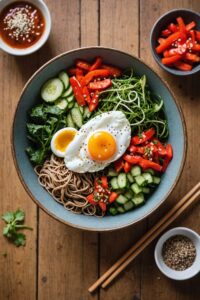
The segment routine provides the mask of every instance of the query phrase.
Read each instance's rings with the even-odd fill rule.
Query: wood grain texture
[[[38,300],[54,299],[59,300],[71,299],[75,300],[86,299],[97,299],[98,295],[93,295],[88,294],[87,289],[90,283],[94,281],[98,275],[98,239],[96,233],[85,232],[71,228],[54,220],[45,213],[40,210],[39,227],[39,255],[38,294]],[[62,0],[59,5],[54,1],[47,2],[52,13],[53,23],[53,29],[49,43],[46,47],[52,50],[48,56],[52,55],[56,55],[60,53],[80,46],[81,35],[86,45],[91,41],[96,45],[97,39],[98,18],[97,11],[97,1],[70,1]],[[89,28],[90,17],[92,13],[93,17],[93,27],[91,40],[87,39],[85,29],[80,31],[80,20],[84,24],[84,28]],[[49,54],[46,48],[40,56],[43,63],[44,52]],[[83,11],[80,18],[80,10]],[[85,9],[90,6],[89,10]]]
[[[168,208],[173,205],[193,186],[199,181],[200,175],[200,169],[196,167],[200,157],[200,152],[197,151],[199,143],[199,131],[200,121],[198,115],[200,108],[200,91],[198,85],[200,75],[186,78],[179,78],[168,74],[161,70],[154,60],[149,50],[149,38],[150,30],[158,17],[167,11],[171,9],[180,7],[192,9],[195,11],[200,11],[199,1],[187,1],[183,0],[167,1],[159,1],[152,3],[148,1],[140,0],[140,51],[141,57],[148,63],[167,81],[183,111],[187,127],[188,141],[188,149],[185,167],[183,173],[179,182],[172,194],[161,208],[149,218],[149,226],[156,222]],[[142,289],[141,297],[145,297],[148,293],[148,300],[159,299],[165,300],[169,299],[192,300],[199,298],[200,288],[197,283],[199,276],[187,282],[174,282],[169,280],[160,273],[155,265],[154,261],[153,252],[155,244],[154,244],[144,252],[143,261],[142,279],[141,283]],[[185,226],[193,229],[200,233],[199,227],[200,215],[200,205],[197,205],[192,211],[184,216],[172,226]],[[151,18],[148,17],[150,14]]]

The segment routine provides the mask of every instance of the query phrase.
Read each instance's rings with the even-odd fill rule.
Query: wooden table
[[[91,296],[86,289],[131,245],[171,206],[175,204],[200,178],[200,153],[199,149],[200,107],[199,87],[200,79],[198,75],[191,78],[177,78],[163,72],[156,64],[150,52],[149,41],[149,36],[152,25],[160,15],[169,10],[175,8],[184,7],[200,11],[200,0],[166,0],[162,1],[132,0],[47,0],[47,4],[51,10],[53,24],[50,38],[46,45],[37,53],[28,57],[13,57],[1,52],[0,57],[0,93],[1,101],[0,118],[1,122],[0,139],[0,213],[20,207],[25,210],[27,223],[34,228],[34,232],[27,232],[27,243],[26,247],[17,248],[8,242],[0,234],[0,300],[37,300],[80,300],[84,299],[107,300],[166,300],[192,300],[200,299],[200,275],[188,282],[173,282],[162,275],[156,267],[153,256],[154,245],[145,250],[142,255],[135,260],[108,290],[102,290]],[[100,45],[118,48],[140,57],[157,71],[169,84],[183,110],[187,125],[188,141],[188,148],[186,164],[180,181],[173,193],[163,206],[156,211],[152,216],[139,224],[126,229],[111,233],[96,233],[84,232],[64,225],[53,219],[37,207],[27,195],[18,179],[11,155],[10,135],[13,115],[22,87],[29,77],[44,63],[59,53],[78,47]],[[181,219],[175,224],[189,227],[200,233],[200,206],[196,206],[192,211]],[[3,229],[3,222],[0,222],[0,229]]]

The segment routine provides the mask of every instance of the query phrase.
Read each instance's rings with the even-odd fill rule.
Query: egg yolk
[[[115,154],[117,149],[116,142],[114,138],[110,133],[103,131],[98,131],[91,135],[88,141],[88,151],[90,155],[93,160],[102,161],[108,160],[108,159],[112,158],[114,154]]]
[[[54,143],[56,150],[58,150],[62,152],[66,152],[65,151],[67,147],[74,138],[76,134],[76,131],[70,130],[66,130],[64,131],[65,130],[61,131],[55,139]]]

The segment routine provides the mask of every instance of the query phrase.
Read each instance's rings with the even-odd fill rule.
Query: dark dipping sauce
[[[40,39],[43,34],[45,27],[45,21],[43,16],[41,12],[37,7],[32,4],[28,2],[13,2],[13,3],[3,9],[3,10],[0,14],[0,36],[3,41],[10,46],[14,48],[18,48],[22,49],[27,48],[35,44]]]

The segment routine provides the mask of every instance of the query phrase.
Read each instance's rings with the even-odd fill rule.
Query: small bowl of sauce
[[[41,0],[18,1],[8,0],[2,0],[0,3],[0,48],[10,54],[19,56],[31,54],[41,48],[47,40],[49,36],[51,28],[51,20],[50,13],[45,3]]]

